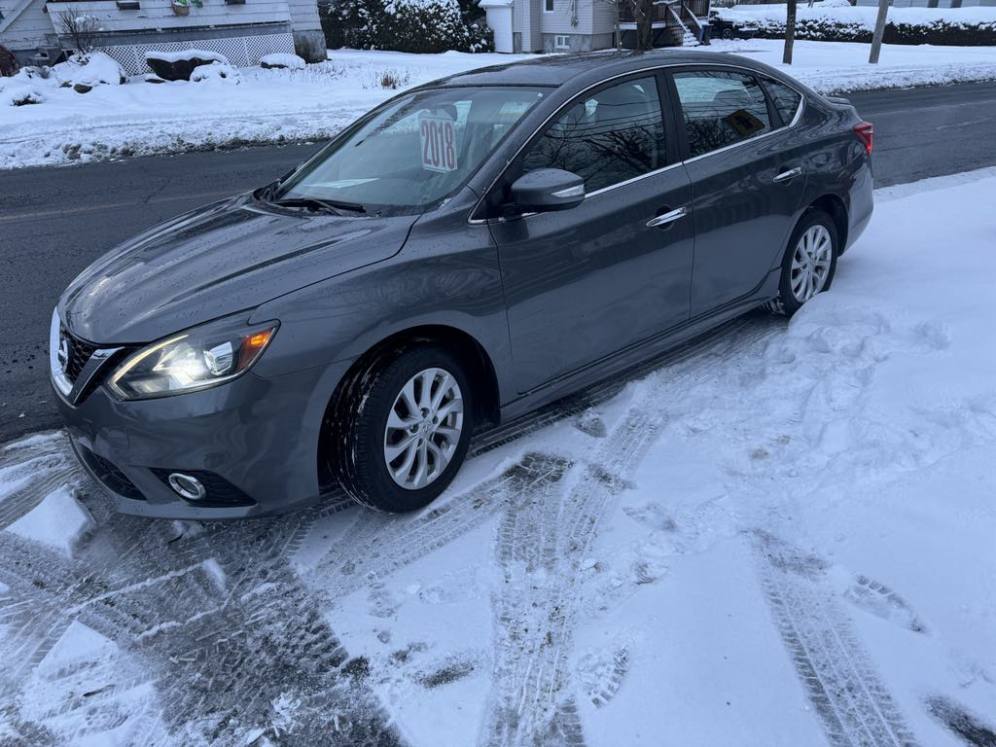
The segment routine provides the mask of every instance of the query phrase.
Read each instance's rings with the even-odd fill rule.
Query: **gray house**
[[[614,47],[619,43],[629,47],[635,35],[636,23],[630,0],[480,0],[480,6],[485,9],[488,24],[494,31],[496,52],[569,52],[590,51]],[[710,0],[659,0],[654,3],[655,13],[653,22],[655,46],[695,45],[701,42],[708,17]]]
[[[64,33],[63,16],[68,13],[89,18],[96,28],[96,45],[118,60],[131,75],[148,72],[144,52],[152,50],[178,52],[188,49],[202,49],[223,53],[234,65],[255,65],[263,55],[275,52],[296,52],[310,62],[325,59],[325,42],[315,0],[199,0],[68,0],[0,0],[0,44],[9,48],[22,63],[42,63],[55,60],[62,51],[73,47]]]

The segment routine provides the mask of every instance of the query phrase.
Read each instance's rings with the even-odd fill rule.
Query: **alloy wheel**
[[[400,487],[411,490],[424,488],[440,476],[449,464],[459,444],[463,428],[464,416],[462,393],[455,377],[442,368],[427,368],[411,377],[396,397],[389,414],[384,437],[384,459],[391,477]]]
[[[798,240],[792,259],[790,282],[793,295],[799,303],[804,303],[823,290],[826,285],[831,268],[833,247],[830,233],[825,226],[818,224],[807,229]]]

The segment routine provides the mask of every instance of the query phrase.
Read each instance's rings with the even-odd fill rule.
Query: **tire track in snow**
[[[505,583],[494,597],[496,648],[489,708],[479,738],[481,744],[507,746],[537,744],[556,737],[571,744],[583,744],[583,737],[567,666],[581,604],[588,548],[594,540],[608,504],[627,486],[627,480],[636,470],[668,419],[669,388],[688,385],[696,379],[705,359],[724,360],[737,354],[737,348],[722,344],[723,339],[677,361],[688,363],[659,370],[653,379],[645,381],[623,419],[604,438],[598,439],[584,472],[567,494],[540,501],[526,495],[504,513],[498,532],[496,555]],[[765,338],[773,327],[759,325],[743,336],[752,341]]]
[[[99,526],[74,561],[7,532],[0,532],[0,579],[8,588],[3,609],[10,621],[16,615],[33,616],[33,623],[6,629],[0,648],[4,662],[14,653],[23,664],[3,677],[4,700],[16,703],[18,690],[71,621],[77,620],[99,632],[141,663],[140,669],[158,692],[150,712],[135,713],[136,727],[145,734],[161,721],[179,743],[246,744],[250,736],[301,743],[397,744],[400,740],[388,716],[365,681],[363,666],[355,666],[286,560],[321,510],[311,510],[272,522],[253,522],[215,527],[176,541],[171,524],[112,516],[110,523]],[[71,702],[50,717],[57,723],[77,711],[76,723],[103,725],[114,720],[100,700]],[[25,729],[45,729],[43,724],[25,724],[22,717],[10,713],[7,722],[21,722]],[[109,683],[121,691],[137,684],[131,681]],[[39,609],[49,613],[39,620]]]
[[[918,744],[894,701],[876,673],[847,616],[837,604],[836,594],[822,578],[827,566],[821,559],[806,554],[763,531],[754,531],[753,542],[761,584],[780,634],[809,698],[822,722],[830,744],[834,747],[856,747],[865,745],[911,747]]]
[[[519,496],[545,497],[551,486],[561,480],[570,463],[566,458],[552,455],[530,453],[500,475],[437,507],[432,507],[412,518],[363,511],[346,533],[348,541],[333,544],[331,550],[307,576],[312,585],[326,604],[333,607],[352,592],[386,577],[474,529]]]

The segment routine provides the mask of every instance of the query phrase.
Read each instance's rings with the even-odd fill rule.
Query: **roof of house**
[[[482,68],[454,75],[430,84],[434,86],[523,85],[560,86],[575,78],[597,71],[600,77],[615,74],[620,74],[657,64],[694,64],[723,62],[758,69],[757,62],[726,53],[670,48],[643,52],[611,50],[578,54],[538,56],[533,59]]]

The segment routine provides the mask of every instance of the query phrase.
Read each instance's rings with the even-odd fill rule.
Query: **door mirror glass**
[[[541,168],[526,173],[517,179],[511,186],[511,198],[515,211],[519,213],[529,213],[546,212],[570,209],[580,204],[585,198],[584,180],[575,173],[556,168]]]

